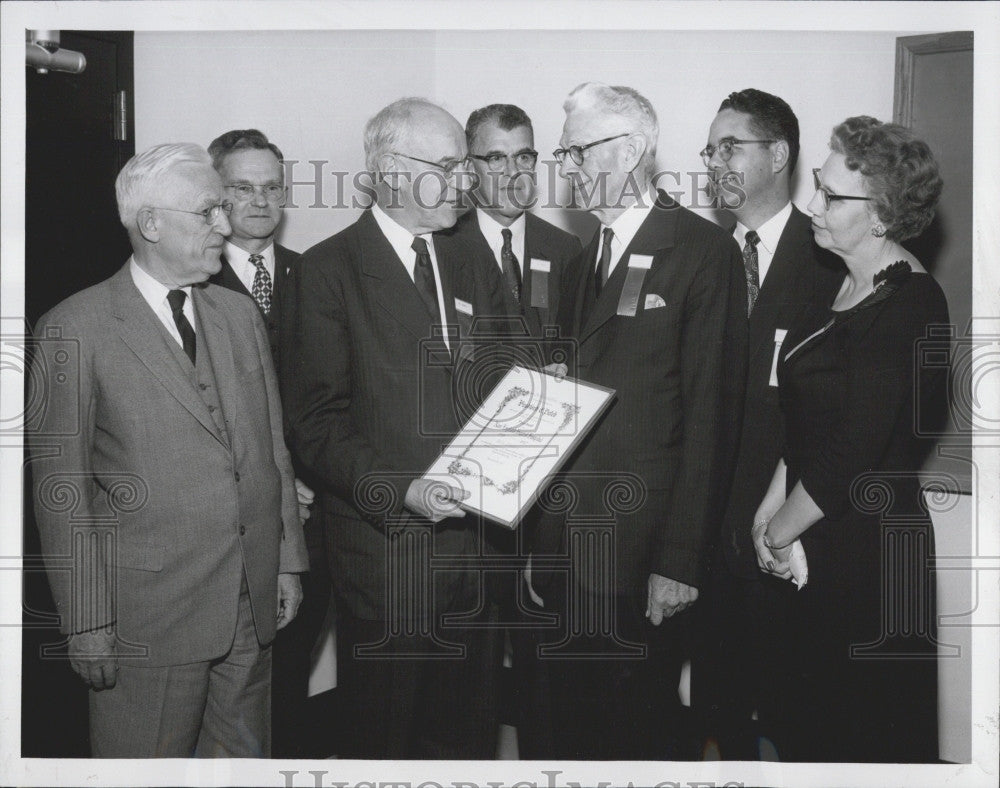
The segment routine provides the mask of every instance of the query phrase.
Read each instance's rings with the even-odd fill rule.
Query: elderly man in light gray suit
[[[230,231],[221,182],[203,148],[183,144],[157,146],[129,160],[115,182],[119,211],[133,246],[133,256],[115,276],[62,302],[39,321],[29,400],[40,404],[29,425],[36,516],[71,665],[90,687],[91,748],[96,757],[267,757],[270,752],[270,644],[277,631],[294,617],[302,595],[297,573],[307,570],[307,560],[266,329],[252,301],[223,288],[200,284],[219,269],[223,239]]]

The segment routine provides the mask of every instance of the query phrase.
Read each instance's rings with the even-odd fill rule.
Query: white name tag
[[[469,316],[473,316],[473,309],[470,303],[458,298],[455,298],[455,307],[458,312]]]
[[[774,349],[769,380],[769,386],[774,387],[778,387],[777,368],[781,346],[787,334],[787,330],[778,328],[775,329],[774,344]]]
[[[550,272],[551,264],[549,260],[532,258],[530,261],[530,269],[546,272]]]
[[[628,266],[630,268],[636,268],[646,270],[650,270],[653,260],[653,256],[649,255],[638,255],[634,254],[629,257]]]

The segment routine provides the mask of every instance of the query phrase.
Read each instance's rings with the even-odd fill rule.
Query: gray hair
[[[649,100],[633,88],[625,86],[612,86],[595,82],[587,82],[579,85],[571,91],[564,103],[563,108],[566,113],[581,110],[592,110],[621,117],[631,126],[633,131],[641,134],[647,143],[643,157],[644,172],[650,177],[655,171],[656,148],[658,137],[658,122],[655,110]]]
[[[364,130],[364,147],[366,167],[377,180],[378,162],[382,155],[392,152],[406,132],[414,110],[419,107],[437,110],[442,108],[427,99],[416,97],[404,97],[390,104],[381,110],[366,123]]]
[[[183,164],[201,164],[212,166],[211,158],[205,149],[193,143],[170,143],[155,146],[131,158],[118,174],[115,185],[119,216],[126,229],[131,230],[139,210],[146,205],[153,196],[159,180],[170,171]]]

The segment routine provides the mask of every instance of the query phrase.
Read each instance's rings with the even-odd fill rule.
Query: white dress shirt
[[[608,276],[609,280],[625,250],[632,241],[639,228],[649,215],[656,201],[656,193],[646,196],[640,201],[626,208],[623,213],[614,220],[610,226],[614,233],[611,246],[611,255]],[[607,226],[602,224],[599,231],[600,241],[595,269],[599,265],[603,249],[603,234]]]
[[[772,262],[776,248],[792,211],[792,205],[790,201],[777,213],[757,229],[760,240],[756,247],[758,258],[759,284],[763,285],[768,270]],[[745,237],[749,229],[738,221],[733,235],[742,252],[746,242]]]
[[[248,292],[252,292],[257,269],[249,260],[251,253],[227,241],[224,247],[224,255],[237,276]],[[275,278],[275,264],[274,247],[273,243],[259,253],[264,258],[263,262],[272,282],[272,289]]]
[[[476,208],[476,213],[480,229],[494,255],[498,266],[502,273],[502,260],[501,255],[503,244],[502,230],[507,229],[511,230],[511,242],[512,250],[518,261],[523,281],[525,268],[526,220],[523,213],[508,227],[504,227],[480,208]]]
[[[176,340],[179,346],[183,348],[183,342],[173,317],[173,313],[166,295],[173,289],[179,289],[185,292],[187,296],[184,302],[182,311],[192,328],[196,332],[195,312],[191,295],[191,286],[177,288],[169,287],[159,282],[137,264],[133,256],[129,263],[132,279],[140,293],[172,337]]]
[[[396,222],[375,203],[372,207],[373,217],[405,268],[411,280],[415,282],[414,274],[416,262],[416,252],[411,248],[415,236]],[[441,323],[443,327],[445,344],[450,348],[450,343],[448,335],[447,316],[442,285],[433,240],[432,233],[426,233],[418,236],[425,240],[431,260],[436,287]]]

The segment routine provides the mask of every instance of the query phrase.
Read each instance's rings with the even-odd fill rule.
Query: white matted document
[[[537,498],[549,477],[559,469],[614,398],[614,390],[566,377],[561,379],[538,370],[514,366],[488,396],[463,428],[423,476],[429,479],[451,485],[469,493],[461,508],[513,529]]]

